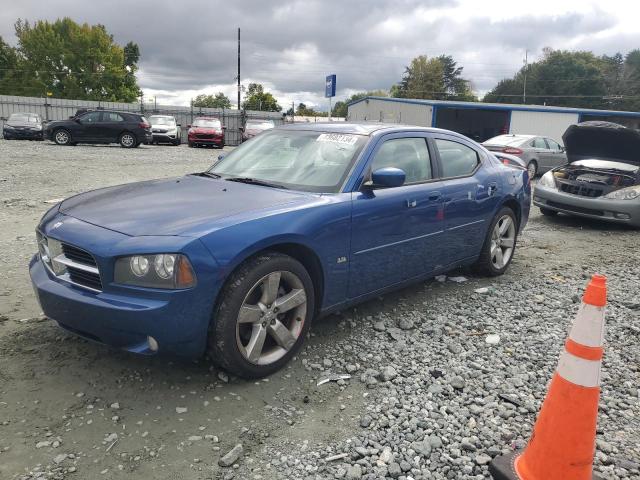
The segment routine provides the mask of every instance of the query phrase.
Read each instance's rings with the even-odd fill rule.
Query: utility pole
[[[241,93],[240,72],[240,61],[241,49],[240,45],[241,35],[240,28],[238,28],[238,41],[237,64],[237,109],[240,110],[241,106]]]
[[[523,104],[526,104],[526,84],[527,80],[528,60],[528,50],[525,50],[524,68],[524,72],[523,93]]]

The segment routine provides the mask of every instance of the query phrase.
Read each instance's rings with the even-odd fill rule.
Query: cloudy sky
[[[187,104],[196,94],[222,91],[236,102],[236,28],[242,28],[242,83],[259,82],[273,92],[283,107],[302,102],[323,109],[328,105],[323,95],[325,75],[337,73],[338,101],[357,91],[388,88],[400,80],[405,66],[417,55],[451,54],[464,68],[464,76],[471,80],[476,93],[483,94],[501,78],[510,77],[522,66],[525,50],[529,51],[529,60],[536,60],[544,46],[560,49],[586,49],[609,54],[640,48],[640,30],[637,26],[640,10],[640,2],[627,0],[526,0],[499,1],[495,0],[237,0],[233,1],[121,0],[3,0],[0,15],[0,33],[7,42],[14,43],[13,24],[18,17],[33,21],[68,16],[79,22],[102,23],[121,45],[131,40],[139,44],[141,51],[139,82],[148,98],[157,96],[158,103]]]

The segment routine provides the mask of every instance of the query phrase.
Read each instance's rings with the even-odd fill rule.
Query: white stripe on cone
[[[601,360],[587,360],[573,355],[565,350],[562,351],[557,369],[557,373],[566,380],[574,384],[585,387],[596,387],[600,386],[600,380]]]
[[[602,347],[604,338],[604,307],[599,307],[587,304],[582,304],[574,321],[569,336],[572,340],[582,345],[592,347]]]

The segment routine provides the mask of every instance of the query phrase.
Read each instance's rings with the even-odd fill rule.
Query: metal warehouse
[[[640,112],[632,112],[529,105],[504,104],[376,97],[369,96],[348,104],[348,120],[396,123],[442,128],[455,131],[481,142],[497,135],[506,133],[539,135],[553,138],[562,143],[562,135],[568,126],[584,121],[593,120],[605,120],[640,129]]]

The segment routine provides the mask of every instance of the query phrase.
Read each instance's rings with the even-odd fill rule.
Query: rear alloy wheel
[[[274,373],[285,365],[301,346],[312,319],[314,310],[314,298],[313,283],[305,268],[293,258],[274,252],[258,256],[248,261],[233,274],[223,292],[210,329],[209,352],[214,361],[230,372],[245,378],[259,378]]]
[[[515,252],[517,237],[517,221],[513,210],[507,207],[503,207],[494,219],[487,233],[481,254],[475,266],[480,272],[490,276],[496,276],[501,275],[505,272],[511,261]]]
[[[531,160],[527,165],[527,169],[529,176],[530,179],[534,179],[537,173],[538,169],[537,163],[535,160]]]
[[[70,144],[71,142],[71,136],[69,132],[64,129],[60,129],[54,132],[54,142],[59,145],[65,146]]]
[[[543,215],[548,216],[557,216],[558,214],[558,212],[557,211],[541,207],[540,206],[540,211]]]
[[[120,135],[119,140],[119,144],[124,148],[133,148],[133,147],[137,146],[136,138],[135,137],[132,133],[128,132],[125,132]]]

